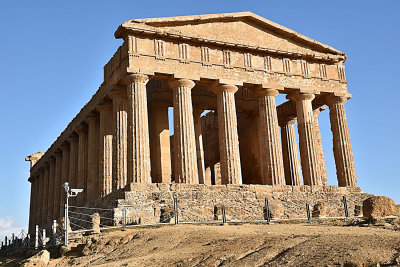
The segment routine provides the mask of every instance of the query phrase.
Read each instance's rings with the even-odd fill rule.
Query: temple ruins
[[[342,194],[361,191],[358,187],[345,108],[345,103],[351,96],[348,92],[344,63],[347,57],[344,53],[250,12],[129,20],[120,25],[115,33],[115,37],[124,41],[104,67],[104,81],[96,92],[44,154],[35,154],[27,158],[31,163],[30,176],[31,190],[29,232],[33,231],[35,225],[44,225],[63,216],[65,195],[62,185],[68,180],[71,187],[85,189],[73,202],[78,206],[92,205],[118,192],[125,192],[125,202],[136,192],[142,190],[167,192],[219,190],[228,196],[237,192],[254,193],[259,200],[261,191],[270,194],[283,191],[287,197],[296,192],[338,192]],[[338,185],[328,186],[324,158],[322,144],[318,121],[319,112],[329,112]],[[285,94],[287,101],[277,107],[275,99],[280,94]],[[169,128],[168,108],[173,108],[173,130]],[[298,131],[298,145],[296,139],[296,123]]]

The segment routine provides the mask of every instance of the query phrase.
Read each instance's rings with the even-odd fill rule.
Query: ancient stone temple
[[[30,232],[35,224],[42,225],[63,216],[64,198],[63,182],[68,181],[73,188],[83,188],[84,192],[73,203],[80,206],[96,203],[117,191],[133,192],[136,185],[151,190],[177,191],[190,188],[224,188],[226,194],[236,190],[279,192],[311,191],[315,188],[328,188],[323,151],[317,115],[328,108],[333,138],[333,151],[336,165],[338,186],[331,190],[361,192],[358,188],[344,103],[352,96],[348,92],[344,68],[346,57],[344,53],[250,12],[129,20],[120,25],[114,35],[124,41],[104,68],[104,81],[97,91],[45,153],[31,155],[31,175]],[[275,100],[278,94],[285,94],[287,101],[277,107]],[[173,108],[173,118],[168,116],[168,108]],[[169,121],[173,119],[173,130],[169,128]],[[298,131],[298,145],[296,139],[296,123]]]

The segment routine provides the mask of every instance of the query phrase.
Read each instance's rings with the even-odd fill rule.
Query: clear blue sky
[[[122,42],[114,39],[113,35],[118,25],[127,20],[137,18],[247,11],[253,12],[347,53],[346,71],[349,89],[353,96],[346,106],[359,185],[365,192],[388,196],[400,203],[399,121],[398,112],[400,96],[398,51],[400,40],[400,1],[251,1],[157,1],[34,1],[0,0],[0,86],[2,101],[0,111],[0,240],[5,233],[26,227],[28,219],[30,185],[27,181],[30,167],[23,157],[38,151],[46,150],[98,88],[102,81],[104,65]],[[320,114],[320,123],[330,184],[336,184],[328,111]]]

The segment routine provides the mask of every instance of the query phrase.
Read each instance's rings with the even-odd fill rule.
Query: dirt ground
[[[393,229],[385,229],[378,227],[368,227],[337,225],[328,224],[322,225],[304,224],[275,224],[269,225],[261,224],[225,225],[189,225],[167,226],[147,228],[137,228],[86,237],[77,244],[63,257],[56,259],[51,259],[49,266],[222,266],[370,266],[377,263],[384,264],[393,264],[400,263],[400,231]]]

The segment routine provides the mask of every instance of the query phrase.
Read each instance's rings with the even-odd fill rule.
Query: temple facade
[[[237,184],[256,184],[270,186],[326,186],[327,180],[318,117],[321,111],[329,112],[333,141],[333,149],[339,187],[355,187],[357,182],[344,103],[352,96],[348,92],[344,69],[345,53],[249,12],[222,14],[130,20],[120,25],[114,35],[124,41],[104,68],[104,81],[98,90],[44,154],[34,154],[26,159],[31,161],[30,183],[31,191],[29,230],[33,231],[35,225],[43,225],[63,216],[65,195],[62,185],[68,180],[71,187],[85,189],[72,203],[78,206],[88,205],[129,184],[158,183],[175,183],[216,185]],[[286,95],[287,102],[277,106],[275,100],[279,93]],[[168,110],[173,107],[173,136],[169,124]],[[295,127],[297,123],[299,141],[297,145]]]

